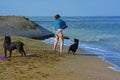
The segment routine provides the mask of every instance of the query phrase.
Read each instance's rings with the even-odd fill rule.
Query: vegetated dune
[[[35,23],[29,19],[25,17],[19,16],[0,16],[0,36],[6,36],[4,35],[15,36],[21,36],[33,38],[39,38],[40,39],[49,37],[55,35],[53,33],[47,30],[41,26]]]

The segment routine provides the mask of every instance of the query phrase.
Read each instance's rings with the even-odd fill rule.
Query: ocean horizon
[[[120,34],[120,16],[68,16],[63,16],[62,19],[67,22],[68,28],[64,30],[64,35],[69,37],[70,38],[69,40],[65,40],[64,45],[69,46],[73,43],[74,38],[80,39],[79,40],[79,48],[83,49],[84,50],[89,54],[93,54],[97,55],[101,58],[106,62],[108,62],[114,66],[112,67],[108,67],[116,71],[120,71]],[[46,29],[53,32],[53,25],[54,17],[48,16],[32,16],[28,18],[32,19],[31,20],[40,25]],[[44,42],[53,44],[54,43],[54,39],[53,37],[45,40],[44,41]]]

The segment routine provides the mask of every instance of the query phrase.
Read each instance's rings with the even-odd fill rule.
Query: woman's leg
[[[63,51],[64,40],[63,37],[63,33],[62,32],[58,34],[60,42],[60,53],[64,52]]]
[[[58,43],[59,38],[58,35],[56,35],[55,42],[54,41],[53,51],[55,51]]]

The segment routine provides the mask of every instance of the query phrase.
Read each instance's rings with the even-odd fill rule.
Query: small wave
[[[119,71],[120,73],[120,68],[118,67],[107,67],[115,71]]]
[[[42,42],[44,42],[48,43],[53,44],[55,40],[54,38],[50,38],[46,39]]]
[[[83,47],[86,49],[98,51],[103,52],[108,52],[102,49],[98,48],[97,48],[86,46],[87,47]]]
[[[34,22],[38,23],[41,22],[39,23],[44,22],[54,22],[52,20],[46,21],[47,20],[38,21],[40,20],[35,20]]]
[[[52,44],[54,43],[55,39],[54,37],[46,39],[42,42],[44,42]],[[66,39],[64,41],[64,45],[69,46],[74,43],[70,40]],[[59,45],[59,42],[58,43]]]

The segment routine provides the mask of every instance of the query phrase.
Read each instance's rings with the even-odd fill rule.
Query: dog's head
[[[10,36],[5,36],[5,41],[6,43],[10,43],[11,41],[11,40]]]
[[[75,44],[79,44],[79,39],[76,39],[75,37],[74,42]]]

